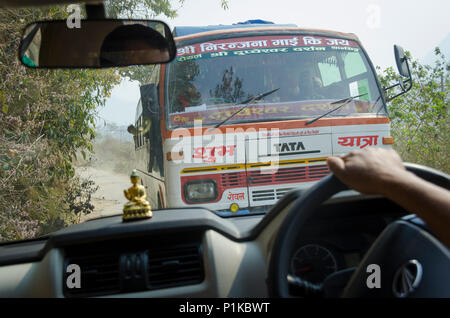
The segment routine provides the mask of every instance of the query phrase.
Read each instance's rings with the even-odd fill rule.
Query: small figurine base
[[[152,211],[148,209],[137,209],[135,210],[123,211],[123,218],[122,218],[124,222],[149,218],[153,217],[152,216]]]

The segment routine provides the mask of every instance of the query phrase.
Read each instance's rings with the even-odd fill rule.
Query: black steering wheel
[[[423,227],[419,226],[412,218],[408,219],[404,218],[393,222],[380,234],[353,273],[341,296],[346,297],[450,297],[450,276],[447,272],[450,268],[450,254],[449,249]],[[313,186],[298,199],[291,207],[278,232],[271,255],[268,274],[268,281],[269,294],[273,297],[291,297],[289,289],[292,279],[288,279],[290,258],[295,245],[295,239],[302,230],[306,222],[312,215],[317,216],[319,206],[335,194],[348,189],[338,178],[331,174]],[[405,167],[418,176],[428,181],[450,190],[450,178],[446,174],[430,168],[414,164],[405,163]],[[367,267],[372,264],[379,265],[381,285],[369,288],[367,282],[370,272]],[[298,278],[294,278],[302,285],[313,290],[318,288]]]

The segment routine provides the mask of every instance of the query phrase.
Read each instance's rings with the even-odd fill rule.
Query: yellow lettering
[[[265,109],[265,113],[269,114],[273,114],[277,113],[277,108],[275,107],[270,107]]]
[[[284,106],[280,108],[280,111],[284,113],[286,113],[290,111],[290,107],[288,106]]]
[[[263,109],[261,108],[254,108],[251,110],[253,114],[260,115],[264,114],[263,113]]]
[[[250,114],[250,109],[247,108],[247,109],[242,110],[241,112],[236,115],[238,116],[249,116]]]

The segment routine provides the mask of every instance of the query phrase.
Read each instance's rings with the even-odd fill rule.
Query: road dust
[[[92,195],[91,202],[94,206],[94,211],[87,215],[81,217],[81,221],[113,215],[121,214],[123,207],[127,200],[124,196],[123,191],[131,186],[129,176],[131,172],[135,167],[134,144],[131,142],[122,141],[112,138],[104,138],[100,141],[97,141],[94,145],[94,153],[86,160],[79,158],[75,168],[77,175],[84,179],[90,179],[100,188]]]
[[[120,214],[122,213],[122,209],[127,200],[124,196],[123,190],[128,188],[131,184],[128,176],[124,174],[120,174],[109,170],[104,170],[94,167],[80,167],[76,169],[77,173],[81,178],[93,180],[99,188],[92,196],[91,202],[94,206],[94,211],[91,213],[81,218],[82,222],[89,219],[107,216]]]

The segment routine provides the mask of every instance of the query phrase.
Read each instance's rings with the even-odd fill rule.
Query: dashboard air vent
[[[66,268],[71,264],[75,264],[79,266],[80,270],[80,280],[81,284],[80,288],[68,288],[66,282],[71,273],[65,273],[64,278],[64,290],[66,295],[71,296],[88,296],[114,294],[120,291],[119,258],[119,254],[111,254],[107,255],[92,255],[83,257],[79,256],[66,259]]]
[[[153,249],[149,250],[148,275],[149,285],[150,289],[166,288],[184,285],[194,284],[202,282],[204,278],[204,274],[201,255],[201,248],[200,244],[190,244],[188,245],[182,245],[158,249]]]
[[[63,289],[65,297],[80,297],[97,296],[153,290],[201,283],[204,279],[205,274],[203,265],[202,240],[203,232],[184,232],[177,235],[168,235],[136,236],[90,243],[68,246],[65,250],[65,261],[63,279]],[[66,271],[72,263],[79,266],[81,286],[77,288],[67,282],[72,278],[73,270]]]

